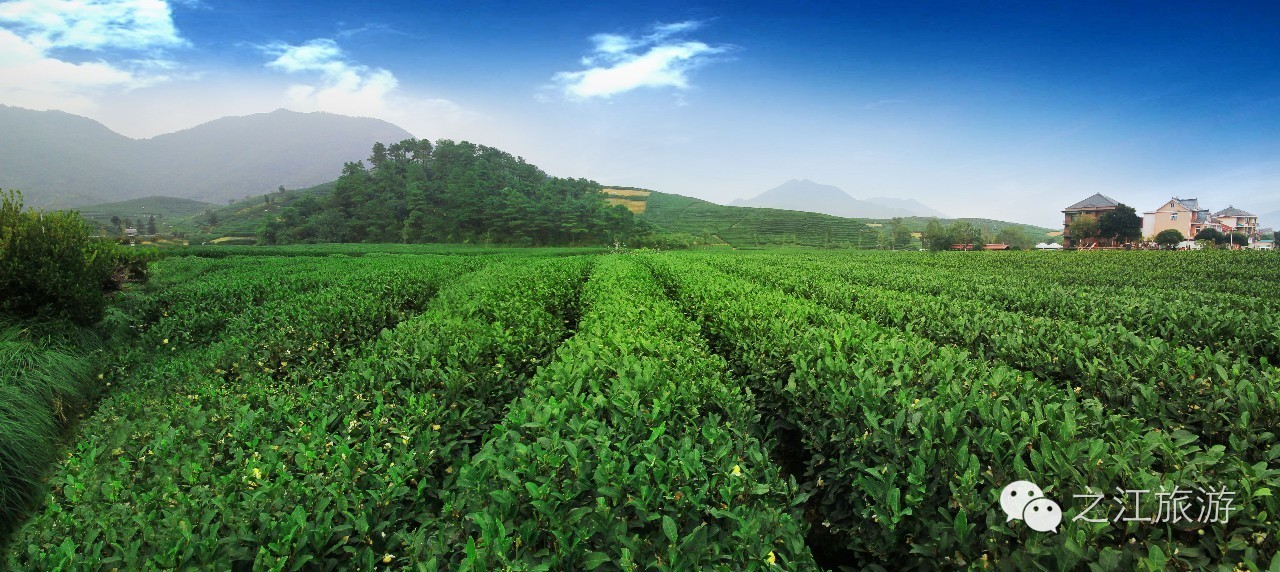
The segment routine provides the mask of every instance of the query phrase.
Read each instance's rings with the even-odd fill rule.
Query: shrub
[[[40,212],[33,209],[23,210],[22,193],[12,190],[0,192],[0,312],[24,318],[42,315],[67,318],[83,324],[93,323],[100,319],[104,310],[103,287],[110,282],[119,258],[119,250],[114,244],[90,239],[88,226],[76,212]]]

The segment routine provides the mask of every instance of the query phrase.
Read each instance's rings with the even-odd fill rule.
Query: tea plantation
[[[14,514],[0,566],[16,570],[252,569],[257,570],[824,570],[859,569],[1130,570],[1280,570],[1280,256],[1264,252],[1008,252],[950,253],[771,251],[627,251],[346,246],[194,248],[151,263],[150,282],[118,293],[106,320],[116,335],[76,370],[92,380],[91,398],[49,466],[22,469],[45,477],[35,501],[0,513]],[[1006,508],[1005,487],[1019,480],[1035,483],[1061,523]]]

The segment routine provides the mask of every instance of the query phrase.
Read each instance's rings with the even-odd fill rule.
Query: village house
[[[1170,229],[1175,229],[1181,232],[1187,240],[1191,240],[1203,230],[1209,228],[1215,229],[1225,234],[1236,232],[1244,234],[1252,241],[1258,239],[1258,223],[1256,215],[1231,206],[1212,214],[1208,209],[1201,208],[1198,199],[1182,199],[1175,197],[1153,211],[1145,212],[1143,219],[1143,235],[1146,240],[1153,240],[1158,233]]]
[[[1262,228],[1258,230],[1258,239],[1252,242],[1249,246],[1249,248],[1260,250],[1274,250],[1276,247],[1274,239],[1275,235],[1275,231],[1271,228]]]
[[[1257,239],[1259,234],[1257,216],[1253,214],[1234,207],[1230,206],[1213,215],[1213,222],[1219,226],[1222,232],[1239,232],[1245,235],[1252,241]]]
[[[1190,239],[1211,223],[1211,218],[1207,209],[1201,209],[1197,198],[1185,199],[1174,197],[1155,210],[1143,213],[1143,237],[1147,240],[1153,240],[1156,235],[1166,230],[1175,229],[1182,233],[1185,238]]]
[[[1088,244],[1083,244],[1070,234],[1070,226],[1072,222],[1082,217],[1091,217],[1096,219],[1106,212],[1114,211],[1120,203],[1102,194],[1095,194],[1062,210],[1064,217],[1063,243],[1067,247],[1074,247],[1090,245],[1105,246],[1113,246],[1110,239],[1086,239]]]

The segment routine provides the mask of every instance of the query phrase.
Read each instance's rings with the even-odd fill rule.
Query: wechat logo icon
[[[1000,495],[1000,505],[1007,517],[1007,522],[1022,520],[1032,529],[1041,532],[1056,532],[1062,520],[1062,510],[1056,502],[1045,497],[1040,487],[1030,481],[1020,480],[1005,486]]]

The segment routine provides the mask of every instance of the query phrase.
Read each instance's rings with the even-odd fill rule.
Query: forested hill
[[[647,225],[636,220],[625,207],[607,205],[596,181],[550,177],[533,165],[498,149],[464,142],[407,139],[390,145],[374,144],[368,167],[362,162],[346,163],[330,194],[305,196],[265,223],[259,239],[266,244],[309,242],[474,242],[537,245],[578,245],[626,242],[646,232]]]

